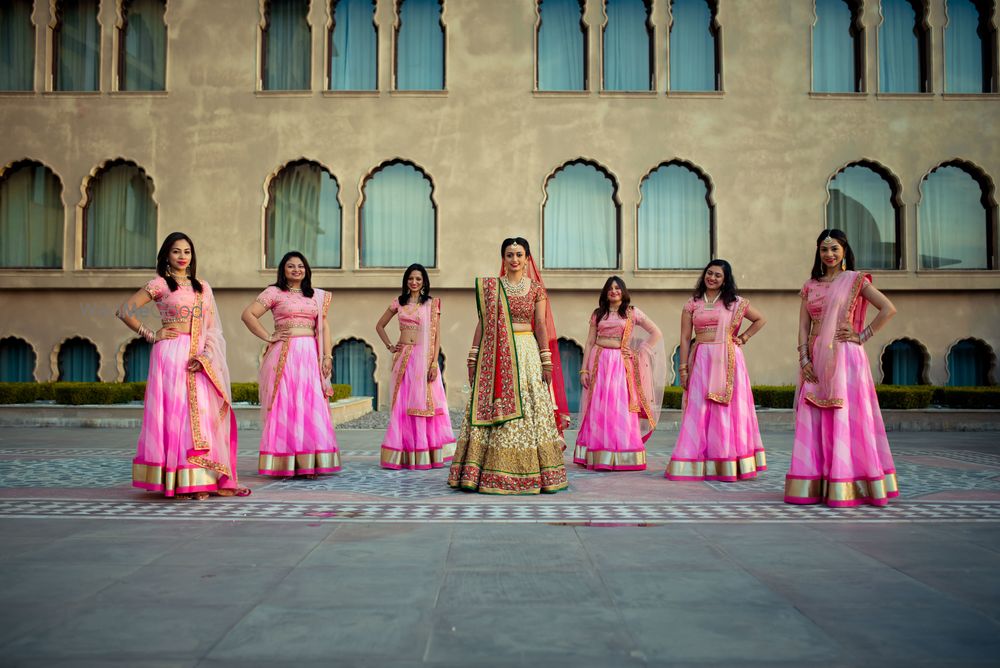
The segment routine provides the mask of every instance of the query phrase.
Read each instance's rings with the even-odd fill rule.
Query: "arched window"
[[[52,45],[53,89],[57,91],[99,91],[100,71],[100,37],[101,31],[98,19],[99,0],[57,0],[55,10],[56,24],[52,31]]]
[[[583,160],[576,160],[563,165],[550,176],[545,187],[546,196],[543,208],[543,236],[544,266],[548,268],[614,268],[618,266],[619,246],[620,205],[618,201],[618,185],[607,171]]]
[[[571,91],[587,90],[587,27],[584,21],[585,0],[537,0],[538,22],[536,40],[537,89],[541,91]]]
[[[360,212],[360,262],[362,267],[405,267],[414,262],[430,267],[436,266],[436,238],[437,210],[433,198],[433,185],[428,174],[409,161],[395,160],[383,164],[374,170],[364,184]]]
[[[927,353],[923,346],[918,342],[911,339],[898,339],[885,347],[881,357],[881,362],[883,374],[883,383],[893,385],[916,385],[925,383]]]
[[[558,338],[558,346],[569,412],[574,413],[579,412],[582,390],[579,374],[583,363],[583,350],[575,341],[565,338]]]
[[[688,163],[674,161],[662,164],[647,175],[640,184],[640,202],[637,215],[637,235],[638,269],[690,269],[701,268],[711,259],[714,234],[714,205],[710,183],[705,175]]]
[[[377,395],[377,387],[375,381],[375,363],[376,359],[372,348],[362,340],[351,338],[340,342],[332,349],[334,369],[333,383],[338,384],[349,384],[352,389],[351,395],[356,397],[369,396],[373,398],[373,408],[378,408]]]
[[[36,354],[30,345],[25,340],[14,337],[8,337],[0,340],[0,382],[33,382],[36,362]]]
[[[899,93],[930,92],[929,44],[930,34],[927,24],[927,0],[880,0],[882,20],[878,32],[879,72],[879,88],[880,92]]]
[[[61,182],[53,172],[42,164],[30,160],[14,164],[0,176],[0,267],[58,268],[62,266],[64,217]]]
[[[603,32],[603,89],[611,91],[649,91],[655,88],[653,73],[653,29],[650,21],[651,9],[651,0],[605,0],[605,13],[608,19]]]
[[[164,19],[166,0],[123,0],[122,8],[123,24],[120,30],[118,60],[120,89],[124,91],[165,91],[165,74],[167,50],[167,31]]]
[[[150,357],[152,349],[152,345],[143,339],[137,338],[130,342],[125,348],[123,358],[125,372],[124,377],[124,382],[142,382],[147,380]]]
[[[985,386],[991,384],[991,372],[996,361],[996,357],[989,345],[980,340],[970,338],[961,340],[953,345],[947,354],[948,386]]]
[[[87,188],[87,202],[84,212],[84,266],[88,268],[151,268],[155,266],[156,253],[157,207],[152,195],[154,189],[152,181],[143,170],[133,163],[119,160],[106,164],[89,182]]]
[[[441,20],[444,0],[397,0],[398,22],[396,32],[395,70],[397,90],[443,90],[445,86],[445,29]]]
[[[67,382],[99,382],[98,372],[100,361],[99,354],[94,344],[90,341],[76,336],[66,341],[60,346],[57,358],[58,368],[58,381]]]
[[[719,44],[719,27],[716,17],[718,8],[717,0],[670,0],[672,22],[670,26],[669,41],[670,91],[721,91],[721,62]]]
[[[311,88],[311,28],[308,21],[310,0],[267,0],[264,9],[264,26],[261,33],[261,81],[263,90],[307,90]]]
[[[844,167],[828,182],[827,228],[843,230],[847,234],[859,268],[870,269],[898,269],[900,265],[900,254],[897,242],[901,221],[902,207],[899,200],[898,181],[881,166],[863,161]]]
[[[356,90],[377,90],[378,36],[378,29],[374,22],[375,0],[331,0],[332,25],[329,31],[329,90],[351,91]]]
[[[996,9],[995,0],[946,0],[947,22],[944,35],[944,60],[945,70],[944,85],[946,93],[997,93],[997,33],[991,19]]]
[[[278,172],[269,185],[269,196],[265,214],[266,226],[265,240],[266,266],[275,267],[286,252],[297,250],[304,254],[312,267],[341,267],[341,244],[342,212],[339,200],[339,186],[336,180],[326,169],[314,162],[302,160],[287,165]]]
[[[0,91],[30,91],[34,89],[35,28],[32,22],[32,0],[11,0],[0,4]]]
[[[816,21],[812,30],[813,76],[813,91],[825,93],[864,92],[864,29],[862,21],[863,0],[815,0]]]
[[[918,208],[918,245],[921,267],[929,269],[996,269],[995,252],[995,226],[996,204],[989,195],[991,189],[986,176],[977,168],[967,163],[954,161],[935,168],[922,180],[920,201]]]

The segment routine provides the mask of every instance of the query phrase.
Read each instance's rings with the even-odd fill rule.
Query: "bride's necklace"
[[[707,292],[703,294],[703,300],[705,304],[705,309],[710,310],[714,309],[715,305],[719,298],[721,294],[721,289],[715,296],[712,300],[709,300],[707,296]]]
[[[511,284],[506,275],[500,278],[507,294],[511,296],[519,296],[524,294],[527,290],[527,288],[530,284],[526,275],[523,275],[517,284]]]
[[[190,277],[186,273],[182,275],[178,275],[171,271],[170,270],[169,274],[179,286],[185,286],[190,285]]]

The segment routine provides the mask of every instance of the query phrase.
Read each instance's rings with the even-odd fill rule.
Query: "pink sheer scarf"
[[[265,425],[268,414],[274,402],[275,394],[281,380],[288,354],[289,342],[286,340],[269,344],[260,367],[258,378],[260,405],[260,415],[261,423]],[[325,354],[323,345],[324,323],[332,298],[331,293],[318,289],[314,289],[313,299],[318,307],[314,339],[317,353],[317,365],[321,367],[321,358]],[[333,395],[333,390],[329,376],[325,378],[320,373],[324,396],[329,397]],[[280,353],[276,355],[271,354],[276,346],[280,346]]]
[[[735,368],[735,344],[733,340],[744,318],[749,302],[741,297],[737,297],[737,301],[728,307],[723,306],[717,310],[717,320],[715,332],[715,340],[709,344],[696,343],[692,349],[689,359],[694,361],[696,349],[704,347],[701,364],[709,364],[707,399],[725,405],[729,404],[733,395],[733,384]]]
[[[644,328],[634,326],[634,309],[630,307],[621,340],[629,400],[629,411],[638,414],[643,443],[648,441],[658,422],[662,407],[667,371],[667,362],[663,339],[652,341],[652,336]],[[592,383],[590,388],[582,388],[580,425],[590,409],[590,400],[593,389]],[[593,369],[596,358],[602,349],[594,344],[584,364],[584,368]],[[627,349],[631,349],[632,355],[631,359],[623,353]],[[592,372],[591,381],[596,377]]]
[[[191,322],[190,357],[200,362],[202,369],[199,373],[204,373],[210,381],[211,389],[206,396],[200,396],[194,373],[189,372],[187,386],[193,445],[186,456],[188,462],[214,471],[231,479],[223,486],[230,487],[237,481],[236,466],[237,433],[235,416],[231,408],[230,376],[226,360],[226,344],[222,331],[221,319],[218,312],[211,287],[203,282],[203,292],[195,294],[194,315]]]
[[[867,302],[862,299],[861,304],[855,307],[865,280],[871,281],[870,277],[855,271],[844,271],[829,285],[818,330],[812,349],[812,364],[818,383],[809,383],[803,380],[802,388],[807,402],[821,409],[834,409],[843,407],[844,399],[838,388],[846,388],[846,372],[841,360],[842,345],[855,345],[835,340],[836,332],[840,323],[848,323],[857,333],[863,329],[866,315]]]
[[[551,302],[546,289],[545,312],[545,321],[548,346],[553,364],[551,385],[555,407],[555,419],[560,436],[569,427],[570,417],[558,345],[558,339],[551,307]],[[544,287],[544,282],[532,256],[528,256],[525,273],[529,279],[538,283]],[[505,264],[501,263],[500,276],[504,276],[506,272]]]
[[[436,362],[434,355],[439,334],[440,300],[433,297],[419,306],[419,326],[417,343],[406,347],[397,355],[403,355],[404,359],[398,366],[398,377],[394,379],[394,401],[403,382],[409,384],[407,395],[410,401],[406,407],[408,416],[430,417],[445,409],[435,405],[432,393],[432,382],[428,380],[428,372]],[[406,373],[409,361],[414,355],[420,362],[418,368],[422,373]]]

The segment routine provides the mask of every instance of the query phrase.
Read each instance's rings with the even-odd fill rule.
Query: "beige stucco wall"
[[[363,177],[385,160],[401,157],[420,165],[433,180],[438,211],[438,266],[430,274],[445,303],[443,339],[451,403],[461,403],[462,367],[474,321],[471,277],[496,271],[501,238],[525,235],[539,254],[545,177],[566,161],[583,157],[601,164],[617,180],[622,213],[620,273],[635,292],[635,302],[659,321],[675,346],[678,312],[698,274],[687,271],[635,271],[635,219],[641,178],[660,163],[679,157],[696,165],[711,179],[716,210],[716,255],[733,261],[740,285],[770,320],[765,332],[747,348],[754,383],[789,383],[795,375],[796,291],[808,274],[816,234],[824,225],[827,181],[843,165],[862,158],[877,161],[899,178],[903,206],[903,271],[877,273],[875,279],[899,307],[899,316],[869,346],[877,378],[877,349],[897,337],[917,338],[929,350],[929,381],[943,384],[946,349],[959,338],[978,337],[1000,350],[1000,271],[917,272],[916,214],[921,177],[942,162],[956,157],[976,164],[994,181],[1000,174],[1000,98],[967,99],[942,97],[944,0],[931,0],[933,95],[823,98],[809,95],[812,3],[805,0],[720,0],[725,93],[705,96],[666,95],[668,1],[655,0],[653,18],[657,31],[657,93],[625,95],[599,93],[601,2],[588,0],[590,92],[564,95],[533,93],[535,8],[533,0],[446,0],[447,94],[390,93],[392,1],[379,0],[381,92],[371,95],[323,94],[327,3],[313,1],[313,92],[285,94],[257,92],[259,3],[253,0],[169,0],[167,92],[153,95],[113,92],[116,2],[102,1],[102,93],[87,94],[46,93],[49,2],[37,0],[34,17],[38,30],[36,93],[0,96],[0,166],[29,157],[47,164],[62,180],[66,222],[63,270],[0,270],[1,336],[21,335],[37,349],[39,381],[49,379],[51,353],[65,337],[78,334],[94,340],[102,355],[102,380],[118,379],[117,354],[130,334],[111,317],[112,305],[148,280],[149,271],[82,270],[81,207],[86,180],[103,162],[120,157],[135,161],[153,178],[159,211],[159,238],[180,228],[197,241],[200,274],[216,287],[228,328],[233,379],[252,380],[260,347],[238,322],[239,311],[274,274],[263,268],[263,212],[267,180],[286,162],[304,157],[320,162],[334,174],[341,186],[343,269],[316,271],[313,284],[335,290],[334,340],[356,336],[375,344],[380,384],[386,386],[389,361],[372,328],[399,283],[399,270],[357,269],[357,211]],[[560,333],[583,342],[587,314],[608,272],[546,271]],[[869,90],[876,88],[876,2],[868,0],[865,15]],[[79,303],[108,305],[83,314]]]

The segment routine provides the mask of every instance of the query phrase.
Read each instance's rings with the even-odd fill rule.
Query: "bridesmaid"
[[[616,275],[606,281],[599,298],[599,306],[591,315],[589,333],[584,355],[584,365],[580,372],[584,392],[581,402],[581,423],[574,454],[574,462],[593,470],[646,470],[646,454],[644,446],[656,425],[662,404],[666,368],[661,331],[645,314],[630,303],[630,294],[623,280]]]
[[[833,508],[867,504],[882,506],[898,494],[896,473],[864,345],[897,312],[892,302],[871,284],[871,277],[855,271],[855,260],[845,232],[831,228],[819,234],[811,277],[800,291],[799,358],[802,371],[796,399],[796,420],[791,463],[785,486],[785,502],[797,504],[825,503]],[[878,314],[866,328],[865,323],[868,303],[878,309]]]
[[[327,316],[331,299],[331,293],[311,287],[311,267],[302,253],[294,251],[285,254],[278,266],[276,282],[264,290],[242,313],[242,321],[253,334],[269,344],[259,371],[259,392],[263,430],[257,471],[262,475],[281,477],[302,476],[311,478],[341,470],[340,457],[330,415],[329,398],[333,393],[329,378],[332,372],[331,340]],[[273,336],[258,321],[268,310],[272,311],[275,327]]]
[[[438,364],[440,345],[440,300],[430,296],[430,282],[425,268],[419,264],[412,264],[403,273],[401,293],[392,302],[376,324],[376,332],[388,350],[393,353],[392,385],[393,391],[390,421],[381,448],[381,466],[388,469],[412,469],[420,470],[443,467],[453,456],[455,439],[447,407],[447,402]],[[396,344],[392,344],[384,328],[397,314],[399,319],[400,338]]]
[[[176,231],[165,238],[157,254],[156,277],[135,293],[116,314],[127,326],[152,345],[142,424],[133,469],[133,487],[161,493],[168,498],[203,500],[213,493],[221,496],[248,496],[251,490],[237,484],[237,433],[235,417],[231,408],[230,380],[226,359],[226,346],[219,315],[211,287],[196,276],[197,264],[194,244],[187,235]],[[150,301],[155,301],[163,326],[154,333],[145,327],[133,314]]]
[[[730,264],[721,258],[709,262],[698,282],[692,297],[682,308],[679,375],[685,394],[680,431],[665,477],[674,480],[712,480],[729,482],[756,477],[758,472],[766,470],[766,458],[759,431],[751,388],[742,348],[765,324],[765,318],[745,299],[739,296]],[[750,325],[741,335],[740,330],[745,319]],[[688,354],[693,332],[695,338],[694,349]]]

